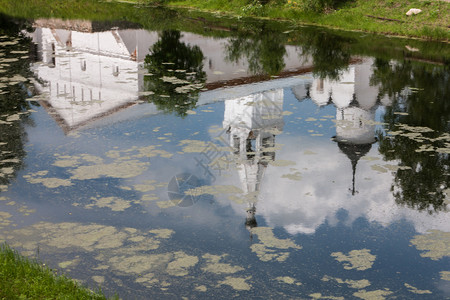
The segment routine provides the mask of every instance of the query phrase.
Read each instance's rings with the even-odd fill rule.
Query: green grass
[[[22,256],[17,252],[13,250],[6,244],[0,245],[0,299],[6,299],[10,300],[17,299],[108,299],[100,292],[95,293],[86,288],[80,286],[79,284],[63,275],[56,275],[52,270],[36,261]]]
[[[389,35],[446,41],[450,41],[450,3],[436,0],[425,1],[421,0],[404,0],[400,1],[388,0],[361,0],[347,1],[338,8],[324,12],[313,12],[305,10],[304,0],[280,0],[276,2],[272,1],[262,7],[257,7],[249,1],[233,0],[223,4],[223,0],[169,0],[165,3],[170,6],[188,7],[211,11],[219,11],[236,15],[261,17],[275,19],[283,19],[305,24],[309,24],[354,31],[361,31]],[[417,8],[422,9],[422,13],[414,16],[406,16],[406,12],[411,8]],[[253,5],[254,9],[247,8]]]

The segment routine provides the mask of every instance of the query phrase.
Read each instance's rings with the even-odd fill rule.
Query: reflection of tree
[[[29,69],[30,61],[27,55],[31,44],[29,39],[17,34],[25,27],[23,22],[19,22],[10,19],[5,16],[1,16],[0,29],[0,41],[4,44],[0,50],[0,62],[3,62],[0,70],[1,74],[0,85],[0,185],[6,185],[23,166],[23,159],[25,155],[24,144],[26,137],[24,126],[25,122],[30,122],[26,115],[22,113],[30,108],[30,103],[24,99],[29,97],[30,92],[27,78],[31,77],[31,73]]]
[[[170,113],[174,112],[181,116],[186,116],[186,112],[196,106],[199,91],[206,79],[206,74],[203,70],[203,61],[204,57],[201,49],[197,46],[190,46],[180,41],[181,35],[180,31],[170,30],[161,32],[159,41],[154,44],[150,49],[150,53],[145,57],[145,66],[152,75],[150,76],[145,76],[145,90],[155,93],[147,97],[151,102],[155,103],[158,108]]]
[[[450,161],[449,154],[437,149],[449,148],[450,140],[448,133],[450,129],[450,104],[447,99],[450,92],[449,78],[450,74],[448,69],[438,66],[416,66],[409,62],[401,62],[393,64],[383,60],[377,59],[374,64],[374,71],[371,82],[381,85],[381,94],[388,94],[393,100],[393,105],[386,108],[384,120],[387,124],[387,129],[396,133],[390,136],[379,134],[380,151],[387,160],[400,160],[399,165],[410,169],[399,169],[396,175],[392,190],[397,202],[419,210],[426,210],[430,212],[444,210],[446,206],[445,201],[445,189],[449,187],[449,177]]]
[[[243,58],[247,59],[249,66],[249,70],[252,74],[265,75],[276,75],[280,73],[285,66],[284,61],[284,55],[286,54],[285,43],[283,36],[270,30],[265,30],[264,26],[258,28],[258,32],[251,35],[241,34],[230,39],[226,48],[227,54],[226,59],[231,62],[237,62]]]
[[[311,34],[307,34],[307,38],[302,47],[303,55],[312,57],[314,67],[313,74],[320,78],[327,78],[333,80],[338,80],[342,72],[347,69],[350,61],[351,53],[350,45],[351,40],[334,34],[320,31],[315,31]]]

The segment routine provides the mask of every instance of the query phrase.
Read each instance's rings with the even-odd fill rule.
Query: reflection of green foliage
[[[30,108],[30,104],[26,99],[31,91],[30,86],[26,79],[33,75],[29,69],[30,59],[22,52],[29,52],[31,41],[27,38],[18,34],[26,24],[23,22],[2,16],[0,19],[0,42],[7,42],[0,49],[0,62],[4,59],[18,59],[12,62],[2,63],[0,70],[1,74],[0,87],[0,169],[5,168],[13,168],[13,172],[4,177],[0,176],[0,184],[8,184],[10,179],[15,176],[16,172],[23,167],[23,159],[25,155],[24,144],[26,140],[26,135],[24,127],[24,123],[30,121],[25,114],[21,114],[20,121],[14,121],[6,122],[9,116],[25,111]],[[12,78],[22,78],[16,80]]]
[[[174,112],[183,117],[189,109],[195,108],[198,98],[199,91],[206,80],[206,74],[203,70],[203,61],[204,57],[201,49],[197,46],[190,46],[180,41],[181,35],[180,31],[170,30],[168,31],[163,31],[158,42],[153,45],[150,49],[150,53],[145,57],[145,66],[152,75],[146,76],[144,80],[145,86],[145,90],[153,92],[153,95],[148,96],[148,100],[154,103],[160,109],[169,113]]]
[[[313,74],[321,78],[328,78],[332,80],[337,80],[340,76],[348,67],[351,55],[350,43],[352,40],[330,33],[320,31],[309,35],[302,47],[303,55],[308,55],[312,57],[314,66]]]
[[[397,203],[417,209],[432,212],[446,209],[444,189],[449,188],[449,175],[450,159],[448,154],[431,151],[422,151],[421,147],[432,149],[448,147],[449,140],[435,139],[450,130],[450,104],[447,99],[450,94],[449,75],[449,69],[437,65],[427,69],[424,65],[414,65],[410,62],[406,62],[391,64],[386,61],[377,59],[374,65],[374,72],[370,81],[381,86],[380,91],[381,95],[387,94],[393,101],[392,106],[386,108],[384,120],[387,124],[388,130],[400,133],[392,136],[379,135],[379,150],[387,160],[400,160],[399,165],[411,168],[398,170],[392,190]],[[407,124],[411,127],[405,127],[401,124]]]
[[[284,55],[287,53],[284,45],[285,41],[282,35],[271,30],[267,30],[263,27],[259,27],[253,35],[242,33],[237,36],[230,39],[228,44],[226,47],[227,54],[226,59],[231,62],[237,62],[243,58],[247,59],[249,66],[249,71],[254,74],[265,75],[276,75],[280,73],[285,66],[284,61]]]

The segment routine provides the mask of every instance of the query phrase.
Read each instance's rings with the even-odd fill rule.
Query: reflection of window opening
[[[81,100],[84,101],[84,90],[82,87],[81,92]]]
[[[73,87],[72,90],[72,95],[74,102],[75,100],[75,87]]]
[[[117,77],[119,74],[119,67],[117,66],[113,66],[113,73],[112,71],[113,76]]]
[[[101,92],[99,90],[99,101],[101,101]]]
[[[50,68],[54,68],[56,65],[56,59],[55,44],[52,44],[52,48],[51,63],[49,66]]]
[[[59,90],[59,83],[57,83],[56,86],[56,93],[57,97],[59,97],[59,93],[60,95]]]
[[[209,59],[209,69],[211,70],[213,68],[212,61],[213,60]]]
[[[275,135],[272,135],[268,137],[262,139],[262,145],[263,151],[269,148],[273,149],[275,146]],[[269,160],[274,161],[275,159],[275,151],[266,151],[268,152],[263,152],[263,155],[266,160]]]
[[[240,138],[238,136],[234,135],[233,138],[233,148],[235,149],[234,154],[239,154],[240,144]]]
[[[93,94],[91,89],[90,91],[90,101],[94,100],[93,99]]]
[[[81,63],[81,69],[82,71],[86,71],[86,62],[84,59]]]
[[[256,141],[252,139],[247,139],[246,142],[246,149],[247,159],[251,159],[255,157],[255,145]]]
[[[41,58],[39,58],[39,54],[38,45],[37,43],[31,43],[30,46],[30,50],[29,52],[30,56],[30,60],[33,62],[37,62],[43,59]]]

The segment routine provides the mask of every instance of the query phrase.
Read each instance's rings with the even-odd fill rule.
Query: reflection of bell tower
[[[375,114],[377,103],[378,88],[375,86],[371,86],[369,80],[372,71],[370,62],[366,62],[359,65],[352,66],[345,72],[341,76],[339,81],[333,81],[321,79],[316,79],[313,83],[313,87],[320,87],[320,89],[311,89],[310,91],[312,100],[319,105],[326,103],[326,97],[329,97],[336,107],[336,135],[334,139],[337,143],[340,150],[350,159],[352,167],[352,188],[350,189],[353,196],[357,192],[355,186],[356,167],[360,158],[364,156],[370,151],[372,144],[376,141],[375,134]]]
[[[266,168],[269,162],[275,160],[275,136],[281,132],[284,126],[282,114],[283,96],[283,89],[262,92],[239,98],[225,101],[225,112],[223,126],[229,134],[229,139],[230,145],[233,149],[240,179],[245,199],[248,205],[245,225],[248,230],[258,225],[255,217],[260,185]]]

